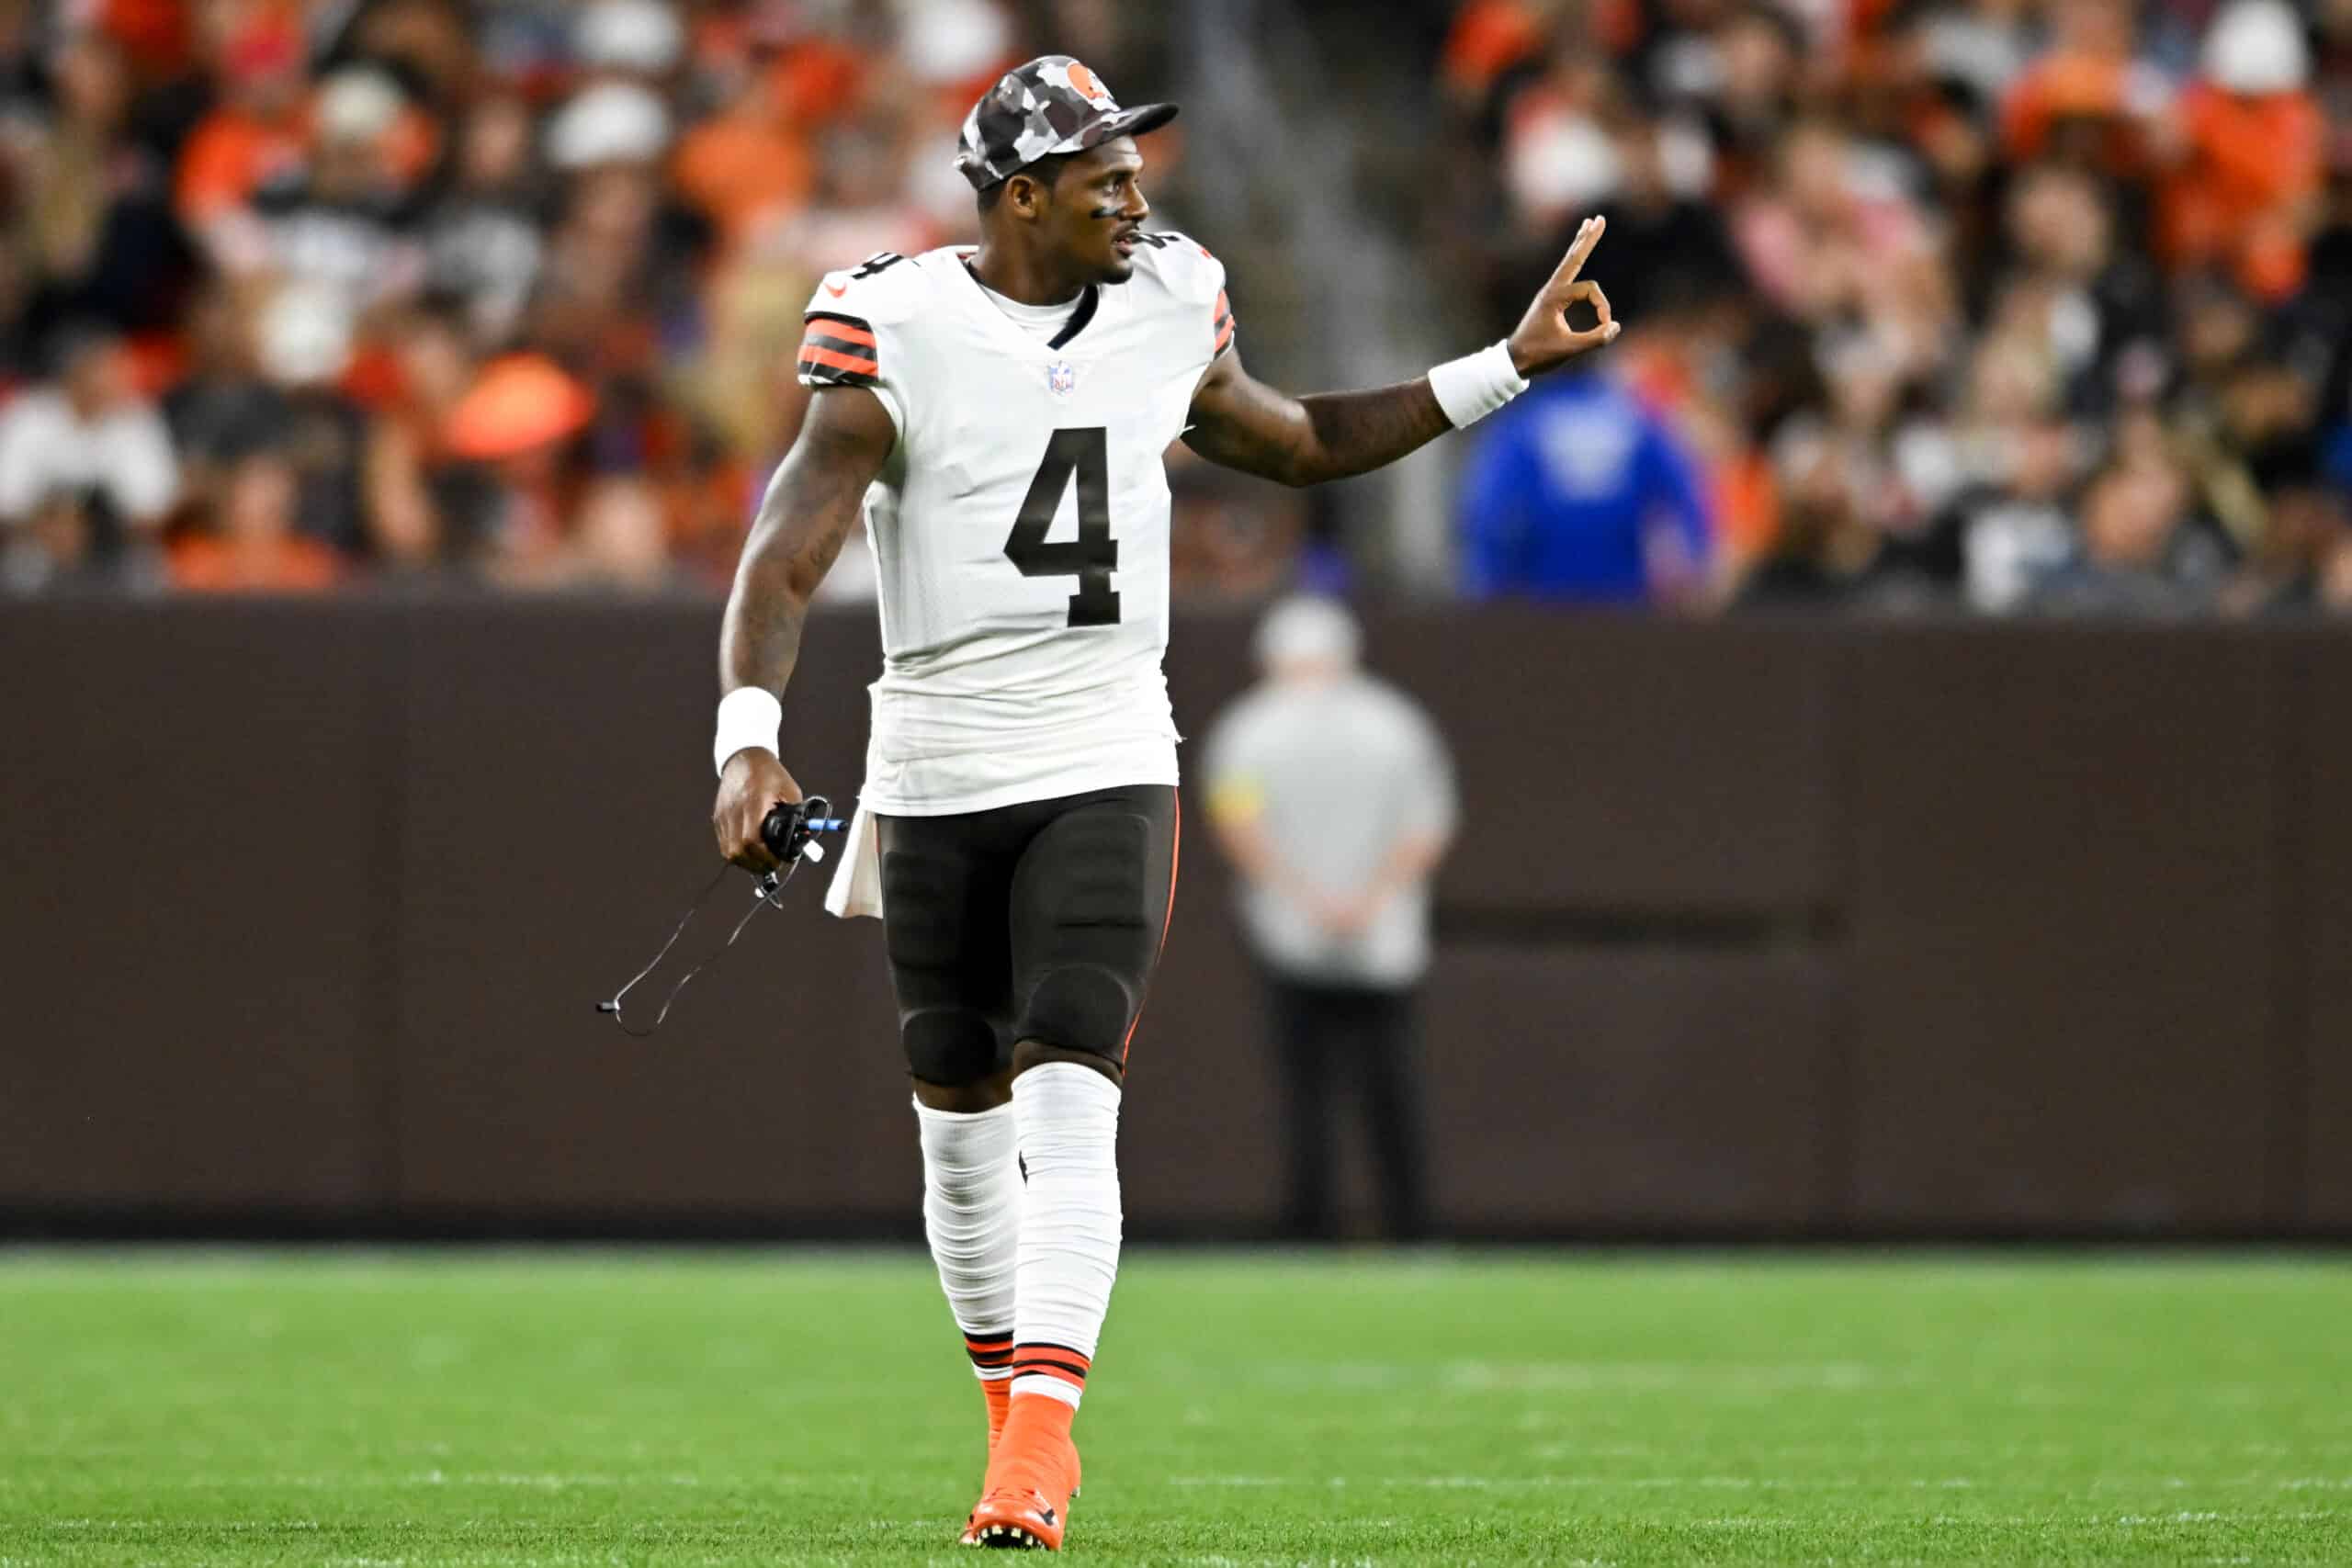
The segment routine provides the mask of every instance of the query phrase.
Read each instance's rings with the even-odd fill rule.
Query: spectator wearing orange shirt
[[[792,78],[779,71],[752,75],[733,107],[697,125],[682,141],[673,162],[672,175],[681,195],[716,226],[725,245],[731,249],[796,214],[807,199],[815,178],[813,159],[786,93]]]
[[[2172,96],[2169,85],[2154,66],[2135,57],[2135,30],[2130,0],[2057,0],[2050,11],[2051,44],[2013,85],[2000,110],[2002,135],[2008,156],[2021,162],[2047,156],[2088,165],[2120,177],[2136,177],[2145,172],[2154,149],[2165,136],[2163,121]]]
[[[180,153],[175,196],[179,214],[191,231],[207,238],[220,220],[243,209],[265,182],[300,169],[306,152],[304,51],[299,25],[288,17],[266,8],[256,10],[221,41],[217,66],[224,101],[199,123]]]
[[[334,586],[340,574],[335,554],[324,545],[296,531],[298,477],[294,467],[279,453],[265,451],[247,455],[232,467],[224,486],[213,529],[181,542],[172,552],[171,572],[174,587],[185,592],[285,593],[322,592]]]
[[[1547,8],[1523,0],[1468,0],[1457,14],[1444,41],[1439,67],[1443,85],[1464,112],[1476,112],[1485,102],[1495,83],[1505,72],[1530,61],[1542,52],[1546,39]]]
[[[2167,259],[2177,268],[2225,265],[2248,292],[2273,304],[2291,297],[2304,282],[2307,240],[2318,217],[2324,174],[2326,119],[2309,90],[2310,58],[2301,22],[2284,0],[2233,0],[2217,17],[2204,41],[2199,74],[2180,101],[2186,149],[2163,185],[2161,241]]]

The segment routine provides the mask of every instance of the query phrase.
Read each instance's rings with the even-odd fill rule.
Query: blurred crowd
[[[1049,31],[1136,97],[1158,66],[1114,0],[1067,0],[1025,10],[994,0],[0,0],[0,590],[302,591],[428,579],[521,590],[725,583],[762,483],[806,407],[791,371],[802,310],[820,274],[883,250],[915,252],[972,232],[972,192],[950,164],[956,130],[977,94]],[[871,590],[849,551],[838,591]]]
[[[1985,612],[2257,613],[2352,605],[2352,0],[1466,0],[1446,38],[1439,75],[1455,131],[1438,239],[1451,257],[1475,256],[1495,331],[1506,330],[1583,217],[1604,213],[1610,228],[1591,269],[1629,326],[1602,372],[1535,391],[1498,419],[1472,464],[1463,506],[1472,590],[1721,604],[1963,604]]]
[[[1584,216],[1610,220],[1592,268],[1629,329],[1594,369],[1551,378],[1449,453],[1462,467],[1452,531],[1464,592],[1587,601],[2242,613],[2352,606],[2352,0],[1463,0],[1427,72],[1446,138],[1384,152],[1417,168],[1427,277],[1508,330]],[[1086,0],[0,0],[0,591],[299,592],[429,581],[514,589],[722,587],[763,482],[806,408],[790,371],[801,309],[823,270],[972,236],[972,198],[949,156],[965,109],[1002,68],[1047,47],[1088,59],[1131,101],[1171,93],[1172,8]],[[1255,598],[1296,576],[1308,515],[1296,499],[1176,454],[1177,591]],[[1151,144],[1154,201],[1187,209],[1182,120]],[[831,590],[872,592],[854,549]],[[1248,206],[1236,198],[1202,214],[1209,237]]]

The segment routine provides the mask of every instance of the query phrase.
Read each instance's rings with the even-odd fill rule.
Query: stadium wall
[[[1512,611],[1436,610],[1374,617],[1371,659],[1437,710],[1461,757],[1468,826],[1442,884],[1440,958],[1424,1010],[1435,1209],[1447,1232],[1471,1237],[2233,1236],[2352,1235],[2352,636],[2320,628],[1734,620],[1702,625]],[[912,1236],[919,1179],[876,929],[823,919],[808,886],[694,985],[658,1039],[628,1041],[590,1010],[649,955],[709,870],[707,734],[716,605],[391,600],[327,604],[30,604],[0,617],[8,762],[0,772],[0,1225],[11,1234]],[[1200,834],[1186,857],[1167,964],[1136,1047],[1125,1138],[1131,1231],[1144,1236],[1250,1236],[1272,1224],[1279,1152],[1252,979],[1227,918],[1225,874]],[[808,786],[854,794],[877,645],[867,614],[835,611],[812,628],[790,705],[791,763]],[[1180,615],[1169,667],[1180,723],[1193,736],[1249,678],[1245,616]]]

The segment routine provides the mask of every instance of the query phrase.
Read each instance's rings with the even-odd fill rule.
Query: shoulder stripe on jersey
[[[811,310],[804,313],[805,330],[810,333],[822,333],[847,339],[871,347],[876,342],[871,323],[864,319],[834,312]]]
[[[807,332],[812,338],[820,333],[830,337],[846,341],[870,348],[874,347],[876,341],[869,325],[852,318],[825,315],[811,315],[807,321]]]
[[[878,376],[878,365],[875,360],[857,356],[821,347],[803,346],[798,358],[798,366],[805,372],[815,372],[827,369],[875,378]]]
[[[1235,325],[1230,310],[1226,291],[1221,289],[1216,299],[1214,315],[1216,337],[1213,348],[1213,355],[1222,353],[1231,343],[1235,331]]]
[[[826,384],[878,387],[878,344],[869,322],[860,318],[833,312],[813,311],[807,313],[804,338],[798,351],[797,367],[800,378],[812,385]]]
[[[802,349],[822,349],[861,359],[872,360],[877,357],[876,350],[870,344],[859,343],[850,338],[812,331],[804,338]]]

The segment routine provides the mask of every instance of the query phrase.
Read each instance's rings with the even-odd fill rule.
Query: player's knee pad
[[[1149,974],[1157,939],[1146,889],[1150,850],[1148,823],[1125,810],[1089,810],[1072,814],[1043,833],[1022,869],[1033,901],[1026,932],[1032,953],[1015,1038],[1120,1060]]]
[[[902,1045],[910,1075],[921,1081],[949,1088],[960,1088],[984,1079],[996,1070],[999,1044],[995,1031],[984,1016],[963,1007],[902,1010],[900,1026]]]
[[[1101,1055],[1115,1063],[1121,1060],[1128,1031],[1139,1001],[1130,979],[1115,968],[1097,964],[1072,963],[1055,966],[1037,979],[1016,1027],[1016,1038],[1066,1050]]]
[[[947,857],[892,851],[881,858],[886,910],[885,942],[899,1002],[901,1043],[911,1075],[922,1081],[957,1088],[983,1079],[997,1068],[998,1039],[979,998],[968,994],[963,946],[972,936],[963,929],[964,869]]]

